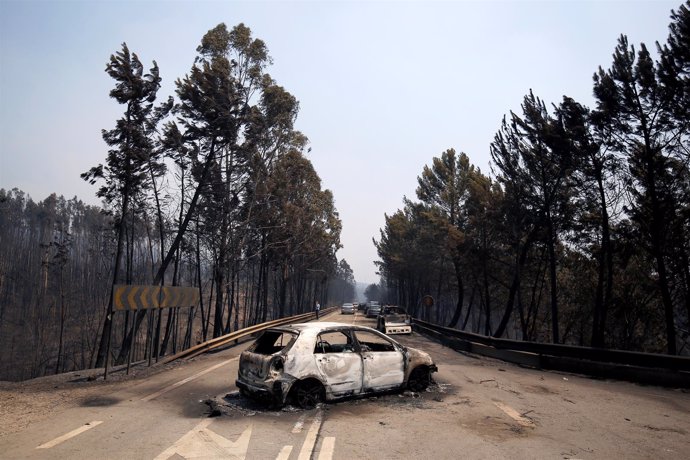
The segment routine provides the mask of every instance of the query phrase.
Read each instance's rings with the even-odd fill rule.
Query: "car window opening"
[[[395,346],[384,338],[369,332],[363,331],[357,331],[356,335],[362,349],[362,351],[381,352],[392,352],[396,351]]]
[[[349,335],[339,331],[328,332],[320,334],[317,339],[314,351],[315,354],[336,353],[351,353],[355,351],[352,339]]]
[[[292,344],[296,338],[298,334],[280,331],[266,331],[255,343],[252,350],[255,353],[265,355],[272,355],[282,350]]]

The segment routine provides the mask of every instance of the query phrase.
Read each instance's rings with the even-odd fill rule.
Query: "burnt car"
[[[437,371],[437,367],[430,356],[425,352],[403,345],[374,329],[350,324],[322,322],[289,325],[267,329],[248,349],[241,353],[236,384],[242,395],[281,406],[290,401],[303,408],[311,408],[320,402],[384,391],[409,389],[418,392],[427,388],[431,381],[431,374]]]
[[[375,318],[380,314],[381,308],[379,302],[375,301],[372,301],[367,303],[366,316],[368,318]]]
[[[403,307],[386,305],[382,307],[381,312],[377,318],[377,329],[386,334],[412,334],[411,317]]]

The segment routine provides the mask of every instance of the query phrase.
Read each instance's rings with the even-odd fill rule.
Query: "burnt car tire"
[[[325,390],[323,386],[320,382],[313,380],[308,380],[299,383],[295,391],[295,401],[300,408],[307,409],[311,409],[315,407],[319,404],[325,401]]]
[[[414,369],[411,373],[408,380],[408,389],[415,392],[421,392],[425,390],[429,386],[431,379],[431,373],[429,369],[425,366],[421,366]]]

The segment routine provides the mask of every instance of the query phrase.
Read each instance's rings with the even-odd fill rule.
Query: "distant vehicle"
[[[404,308],[397,306],[391,306],[387,305],[382,307],[381,313],[377,316],[377,329],[386,334],[412,334],[411,317]]]
[[[372,301],[368,303],[366,313],[366,317],[369,318],[375,318],[379,315],[381,311],[381,307],[378,301]]]
[[[365,302],[359,302],[357,308],[358,310],[362,310],[366,311],[367,307],[367,303]]]
[[[236,384],[243,396],[266,400],[280,406],[292,400],[303,408],[311,408],[322,401],[383,391],[409,389],[417,392],[425,390],[431,382],[431,374],[438,370],[431,357],[423,351],[402,345],[391,338],[371,328],[341,323],[317,322],[276,327],[265,330],[249,349],[241,353]]]
[[[353,314],[355,313],[355,309],[353,304],[351,303],[344,303],[341,308],[341,314]]]

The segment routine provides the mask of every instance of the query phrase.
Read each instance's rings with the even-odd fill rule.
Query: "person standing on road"
[[[319,319],[320,305],[318,301],[317,300],[315,308],[316,314],[316,319]]]

